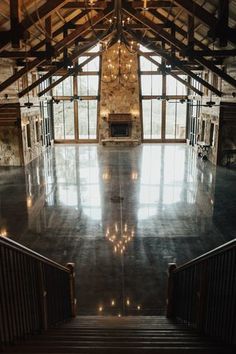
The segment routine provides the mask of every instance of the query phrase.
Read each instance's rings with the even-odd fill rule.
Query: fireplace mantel
[[[132,122],[132,115],[129,113],[113,113],[109,114],[108,118],[108,122],[111,123],[122,123],[131,124]]]

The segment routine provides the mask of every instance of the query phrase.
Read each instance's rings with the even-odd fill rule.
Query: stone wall
[[[25,165],[40,155],[42,151],[42,121],[41,114],[39,108],[35,107],[29,108],[23,108],[21,114],[22,136],[22,140],[24,160]]]
[[[14,126],[0,126],[0,166],[19,166],[23,163],[20,152],[20,151],[19,128]]]
[[[128,52],[126,48],[122,45],[121,46],[122,53],[121,54],[121,64],[122,68],[127,64],[131,64],[131,70],[130,81],[134,81],[131,83],[119,83],[117,79],[116,81],[107,83],[104,77],[105,75],[109,76],[109,59],[114,66],[118,68],[118,48],[119,44],[115,44],[103,54],[102,58],[101,87],[100,101],[99,126],[99,141],[109,138],[109,132],[108,119],[109,113],[132,113],[132,124],[131,139],[138,139],[141,143],[141,128],[140,105],[140,83],[138,75],[138,58],[136,54],[135,55]],[[136,79],[132,78],[134,74]]]
[[[221,91],[223,92],[223,97],[218,97],[214,95],[210,96],[210,92],[204,88],[204,96],[202,100],[203,105],[208,101],[214,101],[215,105],[211,107],[201,107],[201,116],[199,121],[198,134],[198,140],[202,140],[209,144],[211,139],[211,125],[214,124],[214,132],[211,146],[209,150],[208,158],[213,164],[217,164],[218,155],[219,151],[219,144],[224,145],[224,142],[218,139],[225,139],[224,135],[220,133],[220,104],[225,102],[229,102],[236,103],[236,98],[232,96],[234,96],[234,92],[236,92],[236,89],[219,78],[218,79],[214,78],[212,73],[203,72],[203,78],[208,77],[208,81]],[[227,69],[227,73],[232,77],[236,78],[236,67],[230,67],[230,65]],[[203,130],[203,125],[205,127]]]
[[[18,96],[18,92],[25,88],[38,78],[37,72],[30,72],[27,76],[25,75],[7,89],[0,93],[0,105],[13,105],[17,103],[21,105],[19,116],[15,117],[20,120],[21,134],[18,129],[20,128],[9,125],[1,125],[1,116],[0,119],[0,164],[5,166],[10,165],[18,166],[27,164],[42,153],[42,120],[39,105],[39,100],[37,96],[37,90],[33,90],[29,93],[29,97],[25,96],[19,100]],[[6,59],[0,59],[1,76],[0,76],[2,83],[14,73],[14,61]],[[24,105],[28,100],[35,105],[29,108],[23,106]],[[28,143],[28,142],[30,142],[30,147]]]

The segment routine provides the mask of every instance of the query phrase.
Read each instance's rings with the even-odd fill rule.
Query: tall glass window
[[[99,81],[100,60],[99,56],[94,57],[99,50],[99,46],[96,46],[88,51],[88,55],[79,57],[78,62],[80,66],[81,70],[76,77],[70,76],[57,85],[53,90],[54,102],[54,130],[55,140],[73,140],[78,138],[81,140],[95,140],[97,137],[97,116]],[[53,77],[53,83],[61,77],[59,76]],[[76,126],[78,126],[78,130],[74,131]],[[77,120],[78,124],[74,124]]]
[[[167,102],[166,109],[166,139],[185,139],[186,135],[186,103],[181,104],[180,102],[176,100],[172,102]]]
[[[97,100],[84,100],[79,102],[79,110],[78,114],[79,118],[79,139],[96,139],[97,133]]]
[[[160,139],[161,137],[161,112],[162,108],[161,101],[159,101],[155,99],[146,99],[142,101],[143,115],[143,135],[144,139]]]
[[[186,139],[186,115],[187,107],[186,103],[180,103],[180,99],[184,99],[187,95],[186,85],[170,75],[164,75],[158,72],[159,64],[162,63],[161,58],[157,56],[153,56],[152,52],[146,48],[141,46],[140,51],[144,53],[140,57],[140,61],[142,106],[143,128],[143,136],[144,140],[163,140],[163,141],[171,139],[175,140]],[[187,80],[187,75],[179,75],[179,78],[185,81]],[[165,126],[165,131],[161,128]],[[153,63],[154,59],[157,64]]]
[[[73,102],[64,100],[61,100],[58,104],[54,104],[54,129],[55,139],[58,140],[68,140],[66,139],[72,140],[75,138],[74,123],[74,107]]]

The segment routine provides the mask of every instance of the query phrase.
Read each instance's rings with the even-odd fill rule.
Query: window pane
[[[55,139],[61,140],[66,139],[73,139],[75,138],[74,133],[74,106],[73,102],[67,101],[61,101],[57,104],[54,104],[53,109],[54,107],[54,127]]]
[[[89,129],[90,139],[96,139],[97,137],[97,102],[96,100],[93,100],[89,101]]]
[[[81,96],[97,96],[98,94],[98,90],[99,76],[97,75],[94,75],[90,76],[79,76],[78,79],[78,95]]]
[[[72,91],[73,85],[73,78],[70,76],[53,88],[53,95],[56,96],[71,96],[73,95]],[[55,82],[62,77],[60,76],[54,76],[52,80],[54,82]]]
[[[142,95],[151,95],[152,90],[151,89],[151,75],[141,75],[141,89]]]
[[[160,75],[141,75],[141,87],[142,95],[161,95],[162,91],[162,76]]]
[[[72,90],[73,86],[73,79],[71,76],[69,77],[63,81],[63,95],[66,96],[71,96],[73,95],[72,91],[73,92]]]
[[[53,89],[53,95],[56,96],[63,96],[63,86],[62,82],[60,83],[56,86]],[[60,76],[53,76],[52,81],[52,82],[56,82],[59,78],[60,80]]]
[[[65,126],[65,139],[73,139],[75,138],[74,129],[74,103],[69,101],[64,101],[64,108]]]
[[[159,101],[155,99],[151,100],[144,100],[142,101],[143,113],[143,129],[144,139],[160,139],[161,137],[161,123],[162,105],[161,101]]]
[[[170,75],[167,75],[167,95],[178,95],[183,96],[187,94],[186,86],[180,82]],[[180,78],[184,80],[186,79],[186,76],[182,75],[179,75]]]
[[[54,129],[55,139],[64,139],[64,127],[63,110],[63,103],[62,101],[57,104],[55,104],[53,105],[54,113]]]
[[[176,102],[174,103],[168,103],[167,101],[166,112],[166,138],[169,139],[185,139],[186,129],[186,103],[181,104]]]
[[[152,139],[160,139],[161,137],[161,119],[162,103],[161,101],[153,100],[152,101]]]
[[[79,101],[78,117],[79,121],[79,138],[82,139],[88,139],[89,136],[88,131],[88,101],[84,100],[85,101]]]
[[[151,139],[151,100],[144,100],[142,101],[143,115],[143,131],[144,139]]]
[[[78,114],[79,120],[79,138],[82,139],[96,139],[97,137],[97,100],[82,100],[84,101],[79,101],[79,110]]]
[[[183,104],[178,104],[177,107],[177,116],[176,135],[176,139],[185,139],[186,137],[186,118],[187,104],[185,103]]]

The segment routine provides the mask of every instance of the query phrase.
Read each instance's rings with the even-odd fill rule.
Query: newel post
[[[75,294],[75,263],[67,263],[66,266],[70,271],[70,293],[71,311],[72,317],[76,317],[77,313],[77,300]]]
[[[166,317],[169,318],[173,318],[174,314],[174,286],[173,273],[175,270],[177,268],[175,263],[169,263],[168,266],[168,280],[167,299],[167,308]]]

